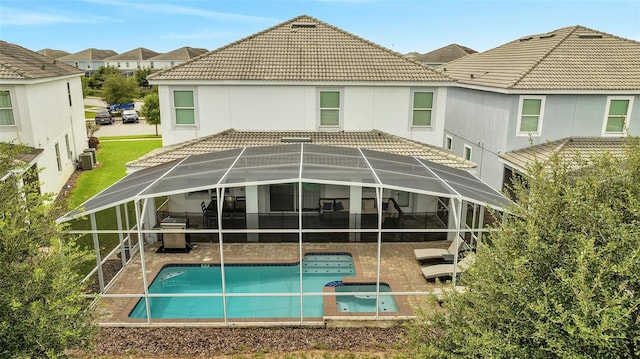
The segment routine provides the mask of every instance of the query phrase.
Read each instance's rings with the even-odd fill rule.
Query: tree
[[[139,87],[149,87],[149,84],[147,80],[147,76],[157,71],[157,70],[149,68],[137,68],[134,73],[134,77],[135,77]]]
[[[590,158],[577,158],[577,166],[571,166],[569,159],[556,155],[548,162],[535,164],[529,168],[527,178],[514,184],[517,201],[504,219],[478,248],[475,264],[461,278],[466,288],[465,293],[451,292],[444,297],[444,311],[433,308],[421,314],[412,326],[411,342],[418,355],[425,357],[460,358],[476,357],[517,358],[638,358],[640,354],[640,138],[629,138],[624,158],[615,158],[606,153]]]
[[[21,172],[25,169],[16,165],[16,157],[23,151],[23,147],[0,143],[0,173],[6,174],[0,184],[0,291],[0,358],[37,358],[62,356],[67,348],[85,348],[91,344],[96,330],[93,312],[87,308],[84,285],[80,284],[80,278],[75,270],[77,265],[91,258],[87,252],[79,250],[75,243],[75,239],[70,237],[63,226],[56,224],[56,218],[63,212],[65,204],[51,200],[51,196],[39,194],[26,180],[23,184]]]
[[[145,120],[147,124],[155,125],[156,137],[158,134],[158,126],[161,122],[160,121],[160,116],[159,97],[157,93],[151,93],[143,98],[144,104],[141,110],[141,114],[145,117]]]
[[[119,74],[109,76],[106,78],[102,86],[102,99],[108,104],[120,104],[131,103],[138,95],[138,87],[135,79],[131,77],[126,78]]]
[[[93,89],[101,89],[105,80],[110,76],[117,75],[122,75],[119,69],[115,67],[111,66],[101,66],[90,76],[87,85]]]

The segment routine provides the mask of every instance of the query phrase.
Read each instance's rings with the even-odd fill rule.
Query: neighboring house
[[[71,54],[67,52],[62,50],[48,49],[42,49],[37,51],[37,53],[39,53],[43,55],[54,59],[58,59],[64,56]]]
[[[58,193],[76,168],[75,163],[79,155],[87,146],[87,139],[84,115],[84,107],[81,80],[84,72],[54,59],[47,57],[14,44],[0,41],[0,141],[13,144],[21,143],[31,147],[33,156],[28,157],[29,164],[33,167],[41,169],[37,177],[41,185],[41,192]]]
[[[525,164],[531,161],[515,161],[513,154],[534,145],[576,137],[598,137],[609,138],[640,134],[640,43],[580,26],[572,26],[537,35],[526,36],[485,52],[470,55],[439,67],[441,72],[458,80],[458,85],[447,92],[445,132],[445,147],[479,165],[478,175],[493,187],[499,189],[508,184],[513,172],[526,173]]]
[[[160,71],[147,77],[151,85],[158,85],[162,123],[163,142],[165,146],[214,134],[232,128],[239,130],[361,131],[377,130],[416,141],[441,146],[444,135],[444,112],[447,89],[455,83],[450,78],[404,56],[308,16],[299,16],[174,67]]]
[[[477,51],[467,47],[456,44],[451,44],[424,54],[410,53],[411,57],[415,60],[429,66],[438,66],[452,61],[473,53],[477,53]]]
[[[57,59],[67,64],[81,69],[90,72],[97,70],[100,66],[106,66],[105,59],[117,55],[116,51],[110,50],[102,50],[93,48],[89,48],[73,54],[70,54]]]
[[[174,66],[185,62],[193,59],[208,52],[208,50],[203,48],[184,47],[162,54],[156,56],[149,59],[149,61],[153,63],[153,69],[162,69]]]
[[[137,69],[142,68],[154,68],[154,62],[150,59],[160,54],[156,52],[145,48],[137,48],[105,59],[105,65],[115,67],[123,71],[128,71],[132,72]]]

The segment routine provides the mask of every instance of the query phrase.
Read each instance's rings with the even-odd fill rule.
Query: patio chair
[[[442,259],[446,255],[454,255],[456,251],[456,241],[454,240],[447,249],[439,248],[431,248],[415,249],[414,252],[417,261],[422,261],[430,259]],[[458,242],[458,252],[464,249],[465,245],[465,241],[461,238]]]
[[[449,263],[445,264],[438,264],[421,267],[422,276],[426,279],[433,279],[443,277],[452,277],[454,272],[454,263]],[[470,254],[466,256],[456,264],[456,273],[461,273],[465,271],[475,260],[475,255]]]

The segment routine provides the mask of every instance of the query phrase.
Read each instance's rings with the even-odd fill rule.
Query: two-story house
[[[87,148],[87,138],[84,115],[84,108],[81,81],[84,71],[14,44],[0,41],[0,141],[8,143],[21,143],[33,148],[33,156],[29,156],[29,164],[41,170],[38,175],[42,193],[58,193],[76,168],[75,161],[83,150]]]
[[[142,68],[154,68],[154,62],[150,59],[160,54],[154,51],[144,48],[137,48],[120,54],[118,54],[105,59],[105,66],[109,66],[117,68],[124,72],[132,72],[137,69]]]
[[[92,48],[88,48],[79,52],[60,57],[57,60],[61,61],[67,64],[84,70],[89,73],[96,70],[101,67],[106,65],[105,59],[117,55],[116,51],[110,50],[104,50]]]
[[[458,80],[457,87],[447,89],[444,147],[478,164],[478,175],[497,190],[510,180],[512,172],[526,173],[526,164],[535,158],[544,159],[548,150],[547,141],[558,141],[558,146],[564,147],[569,139],[572,144],[583,143],[575,149],[594,150],[610,148],[612,142],[622,144],[614,138],[640,134],[640,43],[580,26],[571,26],[546,33],[523,37],[487,51],[469,55],[439,67],[442,73]],[[523,151],[534,145],[533,152],[526,150],[527,156],[523,157]]]
[[[149,83],[158,86],[161,110],[163,141],[165,146],[217,133],[232,128],[238,130],[363,131],[375,129],[419,142],[440,145],[443,139],[445,102],[448,88],[455,84],[450,78],[406,57],[311,17],[299,16],[184,63],[149,76]]]
[[[208,52],[208,50],[203,48],[183,47],[172,51],[158,55],[149,59],[149,61],[153,63],[153,69],[162,69],[174,66],[185,62],[193,59]]]

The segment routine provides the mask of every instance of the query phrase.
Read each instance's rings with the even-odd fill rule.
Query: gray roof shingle
[[[640,43],[580,26],[573,26],[555,30],[549,33],[527,36],[481,53],[472,54],[438,67],[439,70],[456,79],[461,83],[507,89],[532,90],[640,90]]]
[[[451,44],[424,54],[416,54],[414,58],[415,60],[423,63],[427,63],[440,64],[449,62],[467,55],[473,53],[477,53],[477,51],[467,47],[456,44]]]
[[[123,53],[114,55],[105,59],[109,61],[116,60],[147,60],[160,54],[156,52],[145,48],[140,47]]]
[[[254,80],[277,81],[407,81],[430,82],[451,82],[451,79],[418,62],[311,17],[302,15],[232,43],[187,62],[158,72],[149,76],[149,80]]]
[[[182,47],[178,49],[162,54],[156,56],[149,59],[150,60],[168,60],[187,61],[204,54],[208,52],[208,50],[203,48]]]
[[[81,61],[101,61],[118,54],[112,50],[104,50],[92,48],[88,48],[79,52],[67,55],[59,58],[59,60],[72,61],[80,60]]]
[[[83,71],[46,56],[14,44],[9,43],[0,40],[0,79],[9,80],[26,80],[83,74]]]
[[[47,49],[43,49],[36,51],[36,52],[51,58],[57,59],[64,56],[69,55],[69,53],[65,51],[61,50],[51,49],[45,48]]]
[[[322,131],[238,131],[231,129],[213,135],[173,145],[160,148],[134,161],[127,163],[127,168],[145,168],[165,163],[191,155],[248,147],[275,145],[283,143],[283,138],[308,138],[312,144],[316,144],[349,147],[356,147],[408,156],[414,156],[454,168],[469,169],[475,168],[476,164],[465,160],[451,152],[444,149],[395,136],[377,130],[369,131],[344,131],[340,132]]]

